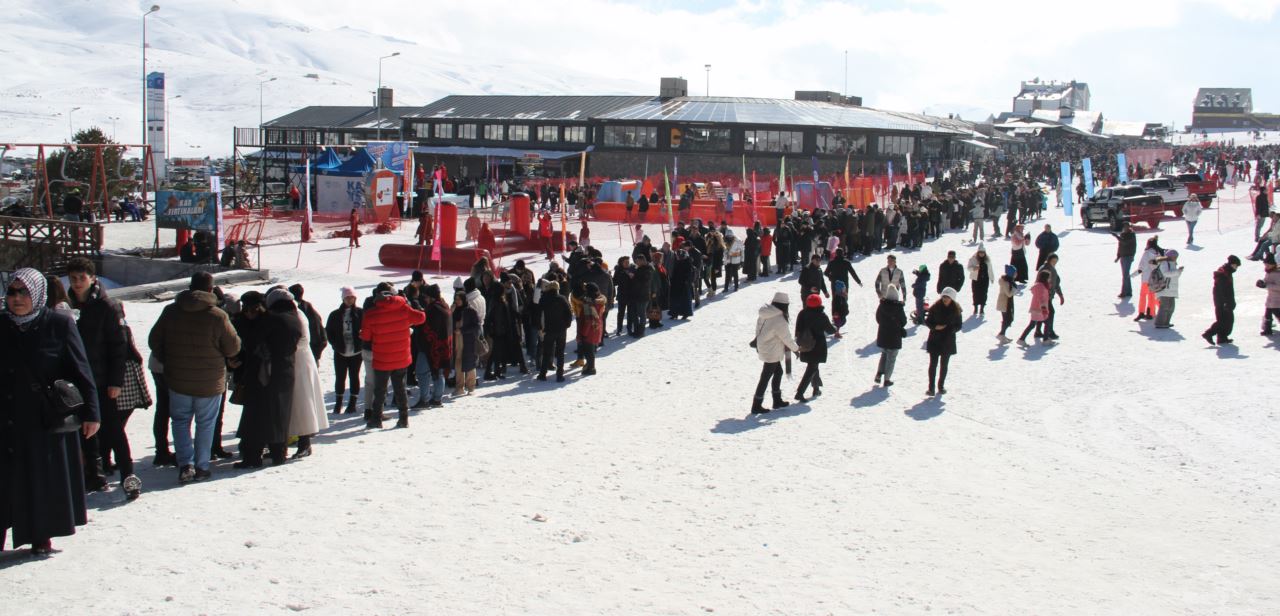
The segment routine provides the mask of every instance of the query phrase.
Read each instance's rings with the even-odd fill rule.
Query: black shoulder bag
[[[85,404],[82,394],[73,382],[65,379],[58,379],[49,385],[44,385],[42,380],[34,378],[27,362],[18,362],[32,391],[41,402],[40,417],[41,426],[49,433],[70,433],[80,429],[81,422],[78,414]]]

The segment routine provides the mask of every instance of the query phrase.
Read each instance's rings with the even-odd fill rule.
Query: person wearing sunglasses
[[[5,313],[0,322],[0,376],[0,548],[4,547],[4,537],[12,530],[14,546],[31,545],[33,555],[48,555],[53,552],[51,538],[73,535],[76,527],[87,523],[80,439],[76,432],[50,432],[45,422],[43,388],[62,378],[76,385],[85,403],[77,413],[81,433],[88,439],[99,429],[98,399],[91,371],[76,324],[70,315],[46,308],[46,281],[43,273],[27,267],[16,271],[6,288]]]

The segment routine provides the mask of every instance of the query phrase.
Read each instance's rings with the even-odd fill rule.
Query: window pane
[[[504,139],[504,127],[501,125],[486,125],[484,128],[484,135],[486,140],[500,141]]]
[[[457,139],[476,139],[476,124],[461,124],[457,126]]]
[[[529,127],[526,125],[513,125],[508,128],[508,140],[515,141],[525,141],[529,140]]]
[[[442,123],[440,124],[436,124],[434,134],[436,138],[443,139],[451,139],[453,132],[453,125]]]
[[[541,126],[537,128],[538,140],[544,142],[555,142],[559,140],[558,131],[558,127],[552,126]]]

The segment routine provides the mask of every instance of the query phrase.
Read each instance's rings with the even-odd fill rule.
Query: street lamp
[[[113,142],[116,138],[116,123],[120,118],[117,116],[109,116],[108,119],[112,121],[112,138]]]
[[[160,10],[160,5],[152,5],[148,11],[142,15],[142,42],[141,46],[142,58],[142,146],[148,143],[147,133],[146,100],[146,92],[147,88],[146,75],[146,17]]]
[[[399,56],[401,52],[393,52],[393,53],[379,58],[378,67],[378,76],[377,89],[375,93],[375,104],[377,108],[377,140],[381,141],[381,123],[382,119],[381,104],[381,99],[380,95],[382,87],[382,64],[383,60],[393,57]]]
[[[263,90],[266,83],[268,83],[278,80],[277,76],[272,78],[260,81],[259,84],[260,94],[259,125],[260,131],[262,130],[263,120]]]
[[[69,110],[68,115],[68,124],[70,137],[68,142],[74,142],[74,130],[72,120],[72,114],[77,110],[81,109],[81,107],[74,107]]]
[[[165,111],[165,128],[164,132],[165,140],[165,153],[167,157],[172,157],[173,155],[170,148],[171,140],[172,128],[170,124],[170,105],[167,99],[164,107]],[[181,95],[176,95],[171,100],[176,100],[183,97]]]
[[[709,75],[711,68],[711,64],[705,64],[706,78],[706,96],[709,97]]]

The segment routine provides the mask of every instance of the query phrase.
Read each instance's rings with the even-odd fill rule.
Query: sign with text
[[[217,232],[217,194],[210,192],[195,192],[163,190],[156,193],[156,224],[158,228],[180,229],[213,232]]]

